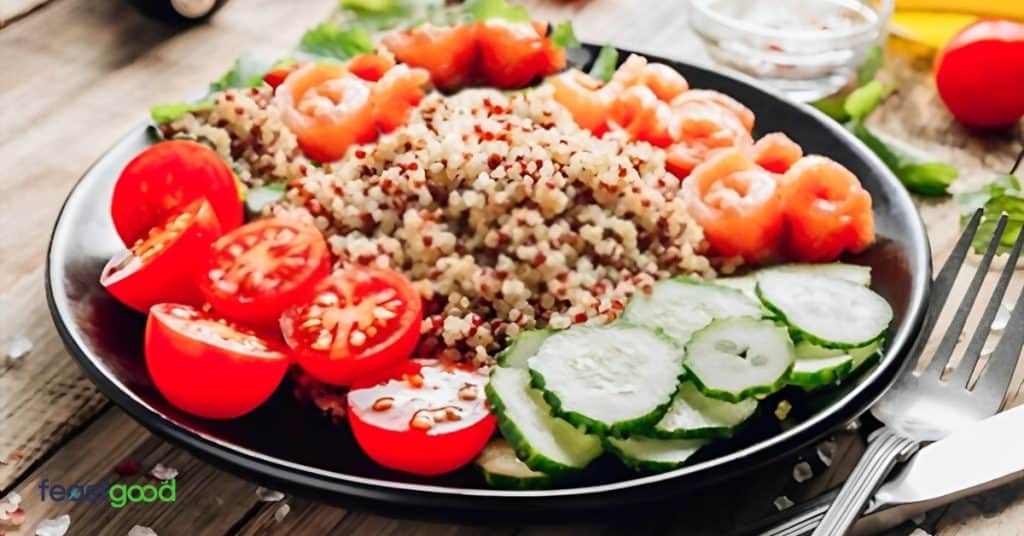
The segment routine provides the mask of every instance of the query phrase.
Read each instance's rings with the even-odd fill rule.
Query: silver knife
[[[892,478],[876,492],[865,511],[854,525],[851,534],[873,534],[896,526],[928,511],[974,494],[997,487],[1024,476],[1024,426],[1024,406],[1018,406],[971,425],[923,448]],[[810,534],[821,520],[837,492],[835,490],[789,511],[784,511],[757,524],[744,533],[765,536],[796,536]]]

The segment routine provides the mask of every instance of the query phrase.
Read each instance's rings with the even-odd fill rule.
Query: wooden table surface
[[[44,304],[43,271],[46,242],[64,196],[89,164],[143,118],[149,105],[188,97],[223,72],[241,50],[289,49],[306,29],[330,13],[334,0],[232,0],[206,24],[183,30],[143,18],[123,1],[55,0],[0,29],[3,76],[0,85],[0,162],[0,312],[0,341],[15,335],[27,337],[35,347],[16,367],[0,369],[0,497],[13,490],[22,494],[26,520],[20,531],[2,528],[9,535],[33,534],[38,521],[70,513],[72,535],[127,534],[134,525],[149,526],[161,535],[240,534],[469,534],[482,533],[573,534],[614,533],[623,528],[582,524],[552,527],[530,526],[528,513],[519,527],[474,526],[407,520],[322,505],[309,498],[289,496],[278,502],[260,502],[255,484],[230,475],[153,436],[97,392],[64,350]],[[930,59],[912,45],[892,43],[882,75],[900,87],[871,120],[880,131],[905,138],[962,168],[961,189],[975,185],[1010,167],[1019,145],[1020,130],[978,137],[956,125],[941,106],[928,75]],[[579,37],[686,59],[705,60],[701,46],[686,25],[685,1],[609,0],[559,2],[527,1],[537,16],[559,21],[572,17]],[[721,534],[773,510],[772,501],[781,494],[800,501],[840,482],[862,448],[857,432],[837,433],[834,462],[827,468],[808,451],[816,477],[798,485],[791,476],[796,458],[755,473],[740,490],[729,490],[716,501],[702,501],[700,517],[637,520],[644,533]],[[178,469],[178,502],[131,505],[121,509],[83,503],[40,501],[37,484],[43,479],[64,483],[114,481],[114,467],[126,459],[140,462],[144,473],[157,462]],[[1024,482],[932,512],[922,523],[925,530],[939,534],[1024,534]],[[937,261],[943,260],[957,235],[957,213],[950,198],[918,201]],[[1013,382],[1011,405],[1019,400],[1019,379]],[[907,534],[914,528],[908,524],[892,534]],[[132,483],[144,476],[121,478]]]

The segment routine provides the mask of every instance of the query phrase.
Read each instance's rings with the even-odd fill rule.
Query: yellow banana
[[[989,17],[1024,19],[1024,0],[896,0],[895,4],[898,11],[929,11],[954,12]]]

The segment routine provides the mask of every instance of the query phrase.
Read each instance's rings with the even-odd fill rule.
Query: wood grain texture
[[[8,166],[0,180],[0,342],[17,333],[33,341],[34,351],[16,368],[0,370],[0,463],[0,492],[14,487],[22,492],[29,520],[22,531],[7,531],[11,536],[29,533],[36,521],[67,512],[73,516],[72,534],[124,534],[135,524],[151,526],[160,534],[513,534],[616,534],[627,527],[586,525],[543,527],[524,526],[502,528],[401,520],[319,504],[306,498],[288,497],[280,503],[258,503],[255,485],[224,473],[157,439],[107,403],[71,363],[50,323],[42,293],[42,270],[47,239],[59,206],[71,185],[94,159],[143,118],[149,105],[194,96],[229,66],[240,51],[291,48],[303,30],[330,12],[334,0],[232,0],[207,23],[184,31],[142,17],[119,2],[58,0],[0,30],[0,56],[4,57],[5,79],[19,82],[0,84],[0,160]],[[937,157],[958,164],[964,174],[957,188],[971,188],[1010,166],[1019,146],[1020,129],[981,137],[958,126],[943,108],[930,81],[928,56],[916,46],[892,43],[882,75],[900,88],[870,120],[879,131],[910,140]],[[741,489],[713,492],[683,508],[677,519],[643,519],[634,529],[646,533],[724,534],[742,522],[772,511],[771,501],[780,494],[800,501],[840,482],[862,449],[857,433],[839,433],[831,466],[821,464],[812,448],[801,456],[813,465],[817,477],[799,485],[790,476],[795,459],[759,471],[744,481]],[[558,21],[572,18],[579,38],[707,63],[697,37],[687,28],[685,1],[611,0],[572,1],[526,0],[535,16]],[[181,469],[179,502],[120,509],[39,501],[38,480],[91,482],[112,478],[111,468],[126,457],[140,460],[145,469],[158,461]],[[943,534],[1015,534],[1024,524],[1024,485],[1018,484],[960,503],[928,517],[928,526]],[[958,235],[957,212],[950,199],[922,200],[917,203],[929,232],[936,262],[943,260]],[[274,517],[284,503],[291,509],[280,521]],[[1017,388],[1012,403],[1022,402]],[[891,534],[907,534],[908,527]]]

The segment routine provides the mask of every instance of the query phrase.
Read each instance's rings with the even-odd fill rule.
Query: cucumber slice
[[[627,439],[607,438],[605,442],[608,449],[619,457],[626,465],[641,471],[659,472],[677,468],[682,465],[702,447],[707,444],[707,440],[691,439],[659,439],[634,436]]]
[[[552,479],[549,475],[533,470],[517,457],[515,450],[507,440],[498,438],[492,441],[484,448],[475,461],[476,466],[480,469],[487,484],[494,488],[522,490],[543,489],[550,487]]]
[[[794,273],[777,270],[767,270],[758,274],[757,292],[762,301],[780,319],[788,324],[796,339],[805,340],[819,346],[843,349],[867,346],[883,336],[893,317],[892,308],[882,297],[866,287],[847,281],[809,273]]]
[[[777,270],[789,273],[819,275],[832,278],[845,280],[866,287],[871,285],[871,267],[839,262],[830,263],[812,264],[796,263],[784,264],[768,268],[765,270]]]
[[[759,303],[760,301],[756,294],[756,274],[748,274],[743,276],[737,276],[718,278],[710,281],[716,285],[738,290],[753,301]]]
[[[864,347],[846,350],[825,348],[803,341],[796,345],[795,349],[796,359],[793,369],[790,373],[788,383],[809,389],[837,383],[843,380],[873,357],[878,355],[878,351],[881,345],[881,340]]]
[[[758,405],[755,399],[746,399],[736,403],[732,403],[707,397],[689,380],[681,384],[666,414],[654,427],[652,435],[661,438],[677,438],[681,439],[727,437],[731,436],[734,429],[754,414]]]
[[[776,325],[771,321],[740,317],[713,321],[709,326],[695,333],[686,348],[685,366],[693,381],[703,394],[709,397],[730,402],[737,402],[755,395],[765,395],[775,392],[785,384],[784,379],[794,363],[794,350],[785,328]]]
[[[496,415],[501,433],[515,448],[519,457],[530,469],[554,476],[575,472],[583,468],[602,453],[601,439],[586,434],[565,421],[553,417],[550,413],[550,407],[544,400],[540,392],[529,387],[530,377],[527,370],[497,367],[491,371],[489,383],[485,389],[492,411]]]
[[[682,373],[682,351],[661,335],[639,326],[621,322],[604,326],[578,325],[550,336],[528,361],[534,386],[541,389],[556,415],[591,432],[607,435],[626,435],[634,430],[648,428],[661,419],[678,387],[678,378]]]
[[[750,299],[738,290],[687,278],[675,278],[657,282],[650,294],[638,293],[633,296],[622,315],[625,320],[647,327],[660,329],[679,346],[685,345],[694,332],[707,326],[713,319],[740,316],[761,317],[762,310],[758,301]]]
[[[499,366],[512,368],[527,369],[527,359],[533,356],[541,344],[556,330],[548,329],[525,331],[516,336],[509,345],[497,355],[496,360]]]

